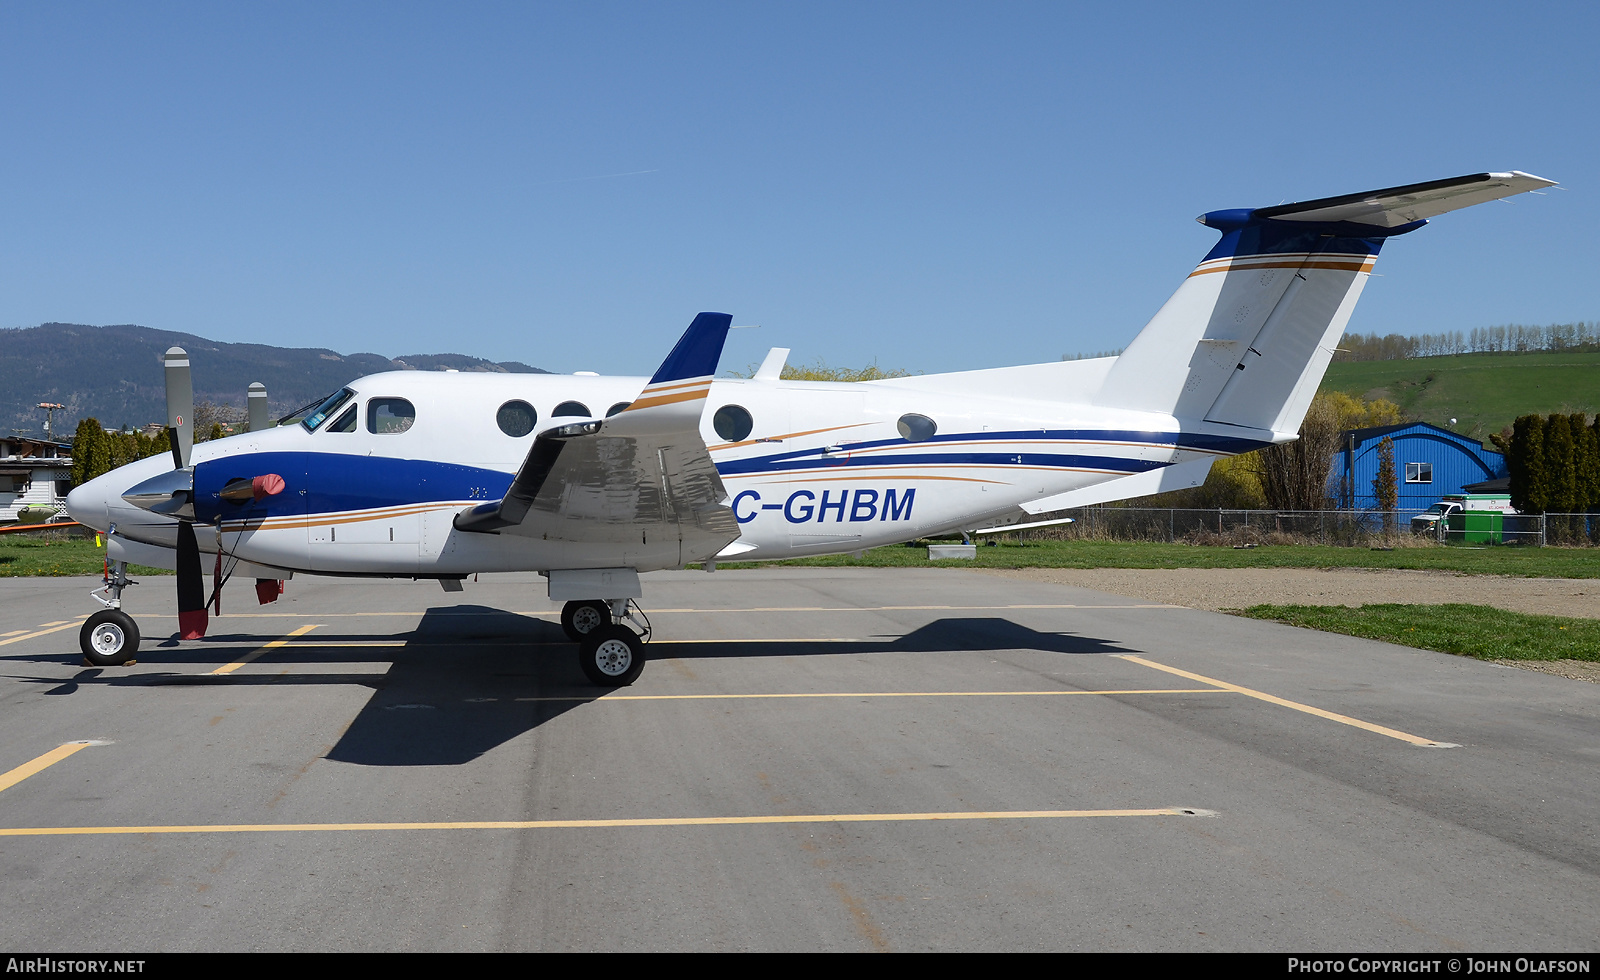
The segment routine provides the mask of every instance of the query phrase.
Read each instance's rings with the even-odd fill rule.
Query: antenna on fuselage
[[[786,348],[772,348],[753,375],[753,380],[774,381],[779,380],[791,350]]]

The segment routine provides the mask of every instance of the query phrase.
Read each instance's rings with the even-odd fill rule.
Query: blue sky
[[[774,345],[794,348],[794,360],[940,371],[1031,362],[1125,346],[1216,239],[1192,217],[1215,208],[1261,206],[1486,170],[1520,169],[1561,181],[1566,189],[1451,214],[1386,248],[1350,328],[1401,333],[1598,319],[1599,6],[1584,4],[1143,5],[864,3],[10,4],[0,7],[0,222],[0,326],[130,322],[222,339],[398,355],[453,351],[572,372],[649,373],[698,310],[722,310],[763,329],[734,333],[723,366],[742,369]]]

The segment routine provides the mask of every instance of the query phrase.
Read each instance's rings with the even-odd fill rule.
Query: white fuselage
[[[1028,502],[1172,464],[1236,451],[1182,444],[1173,417],[1073,402],[1057,384],[1078,379],[1088,395],[1104,367],[1083,362],[867,383],[717,380],[702,412],[701,435],[719,472],[742,533],[719,557],[756,561],[853,551],[992,522]],[[595,418],[639,395],[647,378],[393,371],[351,382],[359,423],[373,399],[404,399],[414,407],[416,421],[404,432],[308,429],[296,423],[195,445],[191,462],[197,467],[226,460],[229,478],[259,476],[257,469],[287,470],[283,504],[269,520],[199,532],[200,547],[268,567],[295,571],[400,576],[624,566],[647,570],[684,564],[674,542],[567,540],[455,530],[451,522],[462,509],[498,498],[524,461],[535,433],[574,418],[551,416],[560,403],[579,401]],[[125,467],[75,490],[71,511],[83,523],[152,545],[173,547],[176,523],[121,501],[126,488],[173,466],[161,455]],[[496,425],[497,410],[513,400],[530,404],[539,417],[532,432],[513,438]],[[714,419],[729,404],[747,410],[752,428],[735,441],[717,434]],[[935,422],[933,438],[905,438],[897,423],[909,414]],[[455,476],[448,491],[434,473],[443,467]],[[1048,372],[1048,392],[1041,391],[1039,372]]]

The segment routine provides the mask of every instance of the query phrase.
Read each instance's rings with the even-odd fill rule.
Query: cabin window
[[[552,410],[552,417],[591,417],[589,409],[585,404],[577,401],[563,401]]]
[[[503,404],[497,411],[496,422],[501,431],[508,436],[519,439],[532,431],[537,421],[537,412],[529,403],[519,400],[512,400]]]
[[[355,396],[351,389],[345,388],[329,396],[316,406],[300,421],[309,433],[315,431],[330,415],[347,401]]]
[[[713,425],[716,432],[725,442],[738,442],[747,438],[752,431],[753,421],[751,414],[743,407],[730,404],[719,408],[713,416]]]
[[[355,432],[357,420],[357,406],[352,405],[334,422],[329,424],[325,431],[343,433]]]
[[[408,400],[400,398],[374,398],[369,401],[367,415],[367,431],[376,434],[393,434],[402,433],[410,429],[414,423],[416,414],[413,404]]]
[[[608,418],[616,415],[630,407],[633,402],[619,402],[614,404],[607,410],[606,415]]]
[[[916,442],[925,441],[932,438],[937,432],[937,424],[928,417],[918,414],[907,414],[900,417],[897,423],[897,429],[903,438],[910,442]]]
[[[1405,463],[1405,483],[1433,483],[1433,468],[1431,463]]]

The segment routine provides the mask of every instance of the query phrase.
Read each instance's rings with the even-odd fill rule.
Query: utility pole
[[[63,409],[66,407],[63,403],[39,403],[37,407],[47,411],[47,417],[44,429],[45,437],[46,442],[52,441],[52,436],[51,425],[53,417],[53,411]]]

